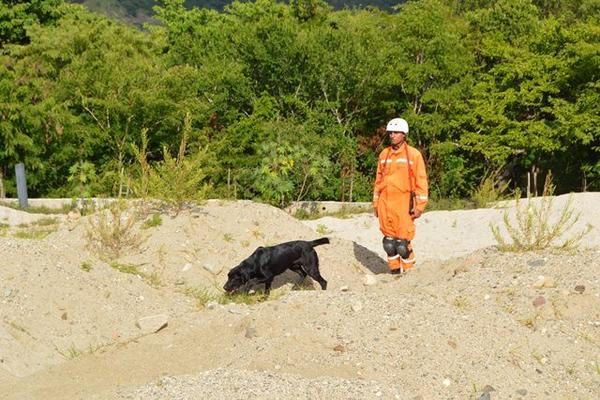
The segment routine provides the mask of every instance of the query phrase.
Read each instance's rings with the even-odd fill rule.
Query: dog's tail
[[[310,242],[312,246],[313,247],[325,244],[329,244],[330,242],[329,238],[325,237],[319,239],[317,239]]]

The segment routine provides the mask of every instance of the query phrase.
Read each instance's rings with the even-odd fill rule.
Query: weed
[[[225,234],[224,233],[223,238],[224,241],[229,243],[233,241],[233,236],[230,234]]]
[[[110,264],[112,268],[122,273],[132,274],[134,275],[138,275],[142,276],[137,266],[129,264],[124,264],[116,262],[114,262]]]
[[[246,240],[243,240],[241,243],[242,247],[246,248],[250,246],[250,242]]]
[[[565,371],[566,371],[568,375],[572,376],[575,374],[576,370],[576,363],[574,362],[568,365],[565,365]]]
[[[540,311],[535,313],[529,317],[518,320],[521,324],[533,330],[537,327],[538,320],[539,320],[541,316],[541,315]]]
[[[500,170],[495,170],[497,171],[486,172],[483,177],[478,186],[472,193],[471,198],[476,208],[480,208],[489,207],[490,204],[502,199],[503,195],[506,191],[510,182],[501,182],[499,175]]]
[[[323,224],[318,224],[316,228],[316,232],[321,235],[325,235],[332,232],[327,228],[327,226]]]
[[[454,299],[453,304],[456,307],[460,309],[464,309],[469,307],[470,304],[468,300],[465,296],[459,296]]]
[[[572,207],[573,198],[570,196],[565,206],[560,212],[557,220],[550,222],[553,211],[553,198],[554,188],[551,175],[548,173],[544,187],[544,193],[539,207],[529,197],[524,207],[520,201],[520,191],[516,195],[516,220],[514,224],[509,220],[508,212],[504,212],[503,221],[510,238],[510,243],[503,237],[498,226],[491,224],[489,225],[501,251],[521,252],[545,249],[549,247],[553,247],[563,250],[567,250],[576,248],[580,240],[591,230],[591,226],[566,240],[561,244],[557,246],[552,245],[579,220],[580,213],[574,214]]]
[[[22,239],[30,239],[39,240],[45,238],[52,231],[42,230],[18,230],[18,231],[14,233],[14,237]]]
[[[217,301],[219,296],[214,294],[210,292],[205,289],[193,288],[188,288],[184,289],[184,294],[194,298],[198,307],[199,308],[203,308],[211,301]]]
[[[8,325],[14,329],[18,331],[26,334],[30,336],[32,335],[26,330],[26,328],[19,324],[13,321],[7,321]]]
[[[81,263],[80,267],[83,271],[88,272],[90,272],[92,270],[92,266],[91,262],[87,261],[85,261]]]
[[[153,272],[149,274],[142,274],[144,281],[154,288],[158,288],[162,285],[162,281],[159,273],[155,272]]]
[[[318,210],[317,207],[311,207],[310,209],[302,208],[298,209],[294,212],[293,217],[300,220],[309,220],[316,219],[327,216],[343,219],[350,218],[356,214],[369,213],[373,210],[371,205],[343,205],[339,210],[335,211],[325,211],[323,212]]]
[[[303,280],[293,285],[292,290],[299,291],[301,291],[314,290],[314,286],[311,280],[307,279],[303,279]]]
[[[151,218],[147,219],[143,224],[141,227],[143,229],[147,229],[155,227],[162,225],[162,219],[160,214],[158,213],[154,213]]]
[[[83,353],[73,345],[67,349],[66,354],[66,358],[70,359],[74,359],[78,357]]]
[[[90,219],[90,224],[86,232],[88,241],[88,246],[97,252],[102,259],[110,259],[119,258],[125,249],[131,249],[138,248],[143,241],[142,237],[135,231],[134,226],[138,222],[138,218],[135,213],[129,211],[124,201],[119,201],[111,204],[104,210],[98,213],[95,218]]]
[[[258,229],[253,229],[251,233],[257,239],[259,239],[264,238],[264,234]]]

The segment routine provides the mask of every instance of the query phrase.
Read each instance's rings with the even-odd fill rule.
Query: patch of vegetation
[[[95,251],[101,258],[107,260],[119,258],[125,250],[138,248],[144,240],[139,233],[135,232],[135,226],[138,221],[138,217],[134,211],[129,209],[124,201],[120,200],[109,205],[103,210],[96,214],[95,218],[91,218],[86,234],[88,242],[88,247]]]
[[[197,150],[194,154],[188,154],[187,150],[188,140],[192,132],[191,117],[189,113],[185,117],[182,131],[182,135],[177,156],[173,157],[167,147],[163,147],[163,160],[152,164],[148,162],[148,143],[147,130],[142,131],[142,147],[133,149],[139,164],[138,173],[131,184],[136,195],[144,199],[155,199],[163,201],[167,206],[178,212],[182,210],[188,202],[203,203],[210,186],[204,183],[206,175],[202,166],[206,164],[208,154],[202,149]]]
[[[326,225],[322,224],[318,224],[316,228],[316,232],[321,235],[325,235],[331,233],[331,231]]]
[[[510,182],[509,181],[503,182],[500,179],[499,174],[500,170],[485,173],[480,183],[471,194],[471,199],[476,209],[477,208],[484,208],[488,207],[493,203],[505,199],[504,193],[506,193]]]
[[[372,207],[369,205],[357,205],[350,204],[346,205],[343,205],[339,210],[330,212],[326,211],[322,212],[316,209],[316,207],[311,209],[301,208],[298,209],[293,213],[293,217],[300,220],[310,220],[317,219],[328,216],[336,218],[345,219],[350,218],[357,214],[368,213],[372,213]]]
[[[551,174],[548,174],[545,181],[543,197],[541,197],[539,206],[530,198],[523,204],[520,199],[520,191],[515,195],[516,207],[516,214],[514,222],[510,220],[508,210],[504,212],[503,221],[509,236],[508,240],[503,237],[497,225],[489,224],[500,251],[521,252],[546,249],[551,247],[561,250],[570,250],[576,248],[581,240],[591,229],[590,225],[584,230],[564,240],[560,245],[553,244],[577,223],[580,217],[580,213],[575,213],[572,207],[573,197],[569,196],[567,203],[558,213],[558,217],[552,222],[554,193]]]
[[[50,234],[50,233],[55,232],[58,226],[58,222],[56,218],[44,218],[29,224],[21,224],[16,227],[17,229],[12,236],[17,238],[24,239],[30,239],[39,240],[44,238]]]
[[[87,261],[83,261],[80,266],[81,270],[86,271],[84,272],[89,272],[92,270],[92,266],[91,262]]]
[[[44,206],[29,206],[25,208],[20,207],[19,204],[12,201],[0,201],[0,205],[6,207],[17,210],[29,213],[36,214],[47,214],[51,215],[60,214],[67,214],[72,208],[70,205],[66,204],[59,208],[52,208]]]
[[[143,229],[147,229],[155,227],[162,225],[162,218],[160,214],[158,213],[153,213],[151,217],[144,221],[144,222],[141,228]]]
[[[141,276],[138,266],[137,266],[130,264],[126,264],[115,262],[114,262],[110,264],[112,268],[122,273],[132,274],[135,275],[139,275]]]

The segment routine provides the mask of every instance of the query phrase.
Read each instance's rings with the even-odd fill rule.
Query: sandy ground
[[[514,216],[514,205],[478,210],[425,213],[418,223],[415,245],[419,267],[400,277],[387,274],[376,218],[365,213],[343,220],[327,217],[312,221],[298,221],[279,209],[246,201],[232,202],[215,201],[172,215],[162,213],[159,225],[139,229],[158,210],[146,210],[142,214],[123,213],[121,221],[141,219],[131,231],[140,235],[136,245],[123,249],[117,258],[90,246],[99,233],[99,214],[82,217],[74,214],[49,221],[47,216],[33,216],[0,207],[0,399],[312,399],[316,398],[481,399],[596,399],[600,397],[600,217],[600,192],[574,195],[573,208],[581,212],[580,220],[566,236],[592,226],[576,252],[499,253],[488,225],[501,223],[505,211]],[[271,298],[252,305],[216,302],[228,270],[261,245],[270,245],[289,240],[316,238],[325,235],[332,239],[332,244],[318,247],[322,274],[330,283],[327,291],[316,290],[309,279],[297,291],[299,277],[290,271],[277,278]],[[555,197],[552,209],[561,210],[569,196]]]

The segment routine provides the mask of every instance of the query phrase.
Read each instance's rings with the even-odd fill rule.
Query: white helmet
[[[409,129],[407,121],[401,118],[394,118],[388,122],[386,129],[387,132],[402,132],[408,135]]]

